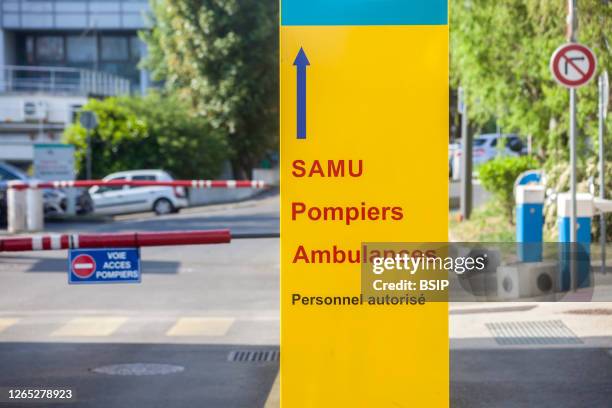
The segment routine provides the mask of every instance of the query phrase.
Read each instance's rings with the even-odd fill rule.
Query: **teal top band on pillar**
[[[333,26],[352,25],[356,26],[379,25],[448,25],[448,0],[282,0],[281,13],[281,26]]]

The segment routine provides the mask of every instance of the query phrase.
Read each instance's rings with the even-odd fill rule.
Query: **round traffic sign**
[[[569,43],[558,48],[553,54],[550,65],[551,72],[558,83],[568,88],[578,88],[588,83],[594,76],[596,70],[597,60],[595,55],[591,49],[583,45],[574,43]]]
[[[97,116],[94,112],[90,111],[81,111],[81,114],[79,119],[81,126],[88,130],[94,129],[98,124]]]
[[[93,257],[89,255],[85,254],[81,254],[74,258],[71,265],[73,274],[79,278],[86,279],[92,276],[96,269],[96,263]]]

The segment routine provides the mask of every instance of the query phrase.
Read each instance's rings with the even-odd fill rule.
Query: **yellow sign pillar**
[[[409,406],[440,407],[448,405],[448,315],[446,302],[421,305],[368,305],[361,296],[361,262],[366,255],[360,246],[365,242],[443,242],[447,240],[448,189],[448,33],[446,0],[419,1],[405,0],[281,0],[280,59],[281,83],[281,403],[283,407],[384,407]]]

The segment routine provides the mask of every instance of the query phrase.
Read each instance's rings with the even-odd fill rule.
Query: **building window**
[[[82,105],[71,105],[70,107],[70,111],[71,123],[77,123],[77,121],[79,117],[79,113],[80,113],[82,109]]]
[[[33,64],[35,61],[35,46],[34,37],[32,36],[28,36],[26,37],[25,48],[26,60],[28,64]]]
[[[133,36],[131,37],[130,38],[130,56],[132,60],[136,60],[136,61],[140,60],[140,59],[142,55],[142,50],[143,44],[141,40],[137,36]]]
[[[103,61],[124,61],[128,60],[129,54],[128,41],[128,37],[124,36],[101,36],[101,57]]]
[[[64,60],[64,40],[62,36],[38,36],[36,42],[36,60],[43,62],[60,62]]]
[[[81,63],[91,63],[95,62],[97,51],[96,42],[94,37],[74,36],[68,36],[66,45],[67,51],[67,58],[68,62]]]
[[[146,53],[144,44],[138,37],[135,32],[119,32],[111,31],[94,33],[90,31],[86,34],[72,31],[68,32],[38,32],[18,33],[17,63],[21,65],[44,66],[63,66],[71,68],[96,70],[117,75],[129,80],[137,88],[141,78],[138,63],[141,57]]]

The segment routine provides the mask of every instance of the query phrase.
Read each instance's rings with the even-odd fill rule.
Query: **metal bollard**
[[[461,170],[461,166],[460,159],[458,153],[459,152],[454,152],[451,160],[452,168],[452,180],[454,181],[458,181],[460,180]]]
[[[560,290],[567,291],[573,288],[581,288],[590,286],[590,255],[591,233],[591,223],[594,212],[593,195],[579,192],[576,197],[577,203],[577,242],[572,245],[570,237],[571,221],[571,195],[568,193],[558,194],[557,206],[560,252]],[[572,283],[571,264],[571,256],[574,256],[576,260],[576,274],[575,281]]]
[[[40,231],[44,230],[44,210],[43,191],[36,186],[31,184],[30,188],[26,189],[26,208],[27,212],[26,217],[26,226],[28,231]]]
[[[17,233],[26,231],[27,227],[26,220],[26,191],[22,189],[11,188],[11,185],[17,184],[21,184],[21,182],[10,182],[7,191],[7,220],[8,224],[7,228],[9,233]]]
[[[543,210],[545,198],[545,188],[543,185],[531,184],[525,185],[517,185],[515,189],[516,209],[516,239],[518,247],[518,257],[521,262],[542,262],[543,224]]]

